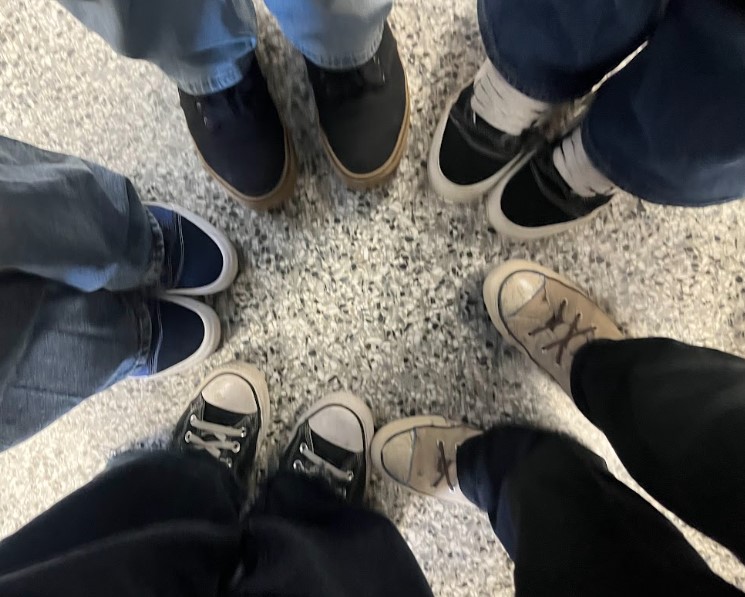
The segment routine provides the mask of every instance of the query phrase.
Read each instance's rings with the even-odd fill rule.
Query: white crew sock
[[[595,195],[611,195],[618,188],[594,166],[587,154],[583,145],[580,127],[576,127],[570,135],[566,136],[553,152],[553,163],[560,175],[572,189],[576,193],[582,197],[590,198]]]
[[[471,106],[475,113],[491,126],[510,135],[518,135],[538,122],[553,105],[529,97],[509,84],[488,59],[481,67],[475,77],[474,84],[474,94],[471,100]]]

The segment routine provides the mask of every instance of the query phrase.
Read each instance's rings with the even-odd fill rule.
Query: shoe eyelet
[[[189,423],[193,425],[196,420],[197,420],[197,416],[195,414],[191,414],[189,418]]]
[[[240,443],[236,441],[237,442],[233,442],[232,448],[232,452],[238,454],[236,453],[240,452],[241,447]]]
[[[202,105],[201,101],[196,101],[195,104],[195,106],[198,112],[201,114],[202,110]]]
[[[191,441],[192,436],[192,432],[188,430],[184,436],[184,439],[185,443],[190,443]]]
[[[304,467],[301,461],[296,459],[293,463],[292,467],[294,471],[299,472],[304,472]]]
[[[245,438],[247,435],[247,431],[246,427],[242,427],[240,430],[241,436],[243,438]]]
[[[302,443],[301,444],[299,450],[302,455],[305,455],[309,450],[309,449],[308,445],[304,442]]]
[[[354,480],[354,473],[350,471],[347,474],[347,481],[350,482]]]

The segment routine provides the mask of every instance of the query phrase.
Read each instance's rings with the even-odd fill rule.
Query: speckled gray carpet
[[[263,64],[284,115],[291,124],[302,167],[296,196],[281,213],[257,216],[229,200],[200,168],[183,122],[174,86],[152,66],[119,58],[50,0],[3,0],[0,7],[0,133],[52,149],[80,155],[128,174],[146,198],[181,203],[227,231],[242,252],[243,268],[233,290],[213,301],[224,321],[225,343],[202,368],[163,382],[128,381],[94,398],[28,442],[0,456],[0,537],[8,534],[99,472],[108,456],[123,446],[164,437],[189,399],[192,387],[213,366],[236,357],[255,363],[266,372],[274,407],[269,453],[283,444],[296,412],[330,390],[347,388],[369,402],[380,424],[405,414],[441,413],[485,425],[497,420],[527,420],[572,431],[609,459],[612,469],[628,481],[605,439],[580,416],[568,399],[521,356],[502,346],[482,306],[481,283],[489,267],[511,257],[531,258],[565,273],[605,304],[631,336],[666,335],[745,355],[745,203],[688,211],[619,199],[592,224],[567,235],[527,245],[503,240],[488,230],[483,206],[451,207],[427,189],[425,161],[431,135],[448,96],[475,72],[483,57],[472,0],[401,0],[391,16],[410,82],[413,105],[409,147],[398,176],[387,188],[364,194],[347,191],[334,176],[320,146],[301,58],[282,39],[273,20],[261,10]],[[399,525],[439,596],[512,595],[512,567],[484,517],[473,511],[415,498],[377,480],[371,489],[375,500]],[[745,570],[723,549],[685,530],[716,571],[745,588]]]

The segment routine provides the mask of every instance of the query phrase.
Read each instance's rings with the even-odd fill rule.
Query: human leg
[[[667,339],[654,338],[626,340],[617,342],[591,342],[578,352],[572,370],[572,396],[582,412],[605,433],[629,472],[654,497],[687,522],[729,548],[741,559],[745,559],[745,508],[740,498],[745,490],[745,454],[741,440],[745,427],[745,360],[719,351],[689,345]]]
[[[369,447],[373,432],[372,414],[361,400],[347,393],[335,393],[319,401],[299,418],[289,443],[280,461],[280,471],[268,484],[248,518],[246,528],[252,546],[246,553],[246,575],[238,586],[247,594],[301,595],[309,597],[343,597],[361,591],[367,595],[384,597],[388,595],[406,597],[430,596],[431,592],[414,557],[393,524],[383,516],[362,506],[370,474]]]
[[[197,215],[181,208],[152,203],[143,204],[129,179],[103,167],[75,157],[51,152],[5,137],[0,137],[0,209],[0,272],[17,271],[62,283],[86,292],[99,290],[124,291],[156,286],[183,294],[200,295],[222,291],[231,284],[237,272],[237,253],[226,236]]]
[[[621,5],[609,0],[600,2],[584,1],[569,4],[550,0],[526,3],[513,0],[478,0],[479,22],[487,59],[475,78],[450,101],[436,130],[430,153],[428,169],[432,186],[446,199],[455,202],[469,201],[477,198],[501,181],[518,166],[523,154],[530,151],[540,139],[534,130],[560,103],[583,96],[611,69],[643,42],[659,15],[661,3],[638,0]]]
[[[270,0],[267,4],[277,18],[285,35],[304,55],[317,107],[323,145],[335,169],[349,187],[363,189],[384,183],[394,174],[405,151],[409,122],[409,101],[406,77],[393,34],[386,21],[392,7],[392,0],[344,0],[330,3],[323,0],[307,0],[289,4],[280,0]]]
[[[744,67],[738,58],[745,50],[741,32],[745,27],[745,13],[740,6],[728,0],[709,2],[671,2],[645,47],[627,66],[601,86],[583,121],[560,141],[540,147],[535,155],[526,157],[526,164],[496,186],[489,199],[488,218],[497,231],[512,237],[530,239],[561,232],[591,218],[620,189],[655,203],[685,206],[701,206],[745,197],[745,124],[739,107],[745,100]]]
[[[196,0],[125,4],[112,0],[61,0],[62,4],[86,26],[100,35],[119,53],[129,57],[147,60],[159,66],[178,86],[181,105],[198,153],[207,170],[231,196],[252,208],[264,210],[276,207],[292,195],[297,174],[292,141],[281,121],[256,58],[257,35],[255,11],[251,0]]]
[[[671,592],[682,595],[737,595],[741,594],[714,575],[677,529],[649,504],[610,474],[601,458],[567,437],[520,426],[497,426],[484,433],[470,427],[435,416],[407,418],[388,424],[377,433],[372,446],[373,458],[384,476],[419,494],[476,505],[488,514],[493,528],[515,564],[516,595],[621,595]]]
[[[88,397],[131,375],[152,375],[178,372],[201,361],[215,350],[220,338],[219,319],[212,309],[199,302],[180,297],[151,297],[140,291],[115,293],[103,290],[87,293],[59,283],[19,273],[0,274],[0,304],[11,306],[0,313],[0,450],[6,449],[40,430]]]
[[[269,416],[268,393],[263,375],[245,363],[230,363],[214,371],[194,392],[194,397],[174,430],[171,451],[119,457],[108,470],[0,544],[0,587],[3,595],[109,594],[115,597],[138,595],[157,597],[168,594],[220,596],[240,570],[242,538],[240,516],[246,494],[247,483]]]
[[[602,310],[567,281],[551,271],[529,262],[504,263],[490,273],[484,285],[484,297],[491,319],[507,342],[517,347],[555,379],[589,419],[604,431],[631,474],[648,492],[682,518],[734,551],[741,559],[745,553],[742,504],[739,498],[745,488],[745,477],[742,473],[745,457],[739,441],[745,422],[745,361],[734,356],[665,339],[625,340]]]

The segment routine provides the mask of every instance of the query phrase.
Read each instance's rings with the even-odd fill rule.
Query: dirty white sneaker
[[[450,421],[440,416],[417,416],[394,421],[380,429],[373,438],[371,449],[371,457],[376,468],[386,477],[414,492],[422,495],[435,497],[448,502],[472,504],[460,490],[456,467],[456,455],[458,447],[468,439],[482,433],[479,429],[461,423]]]
[[[616,325],[601,308],[570,282],[554,272],[537,264],[521,260],[510,260],[491,271],[484,282],[483,295],[491,320],[506,342],[516,347],[555,379],[567,394],[571,396],[570,374],[574,356],[579,349],[590,341],[597,339],[622,340],[623,335]]]

